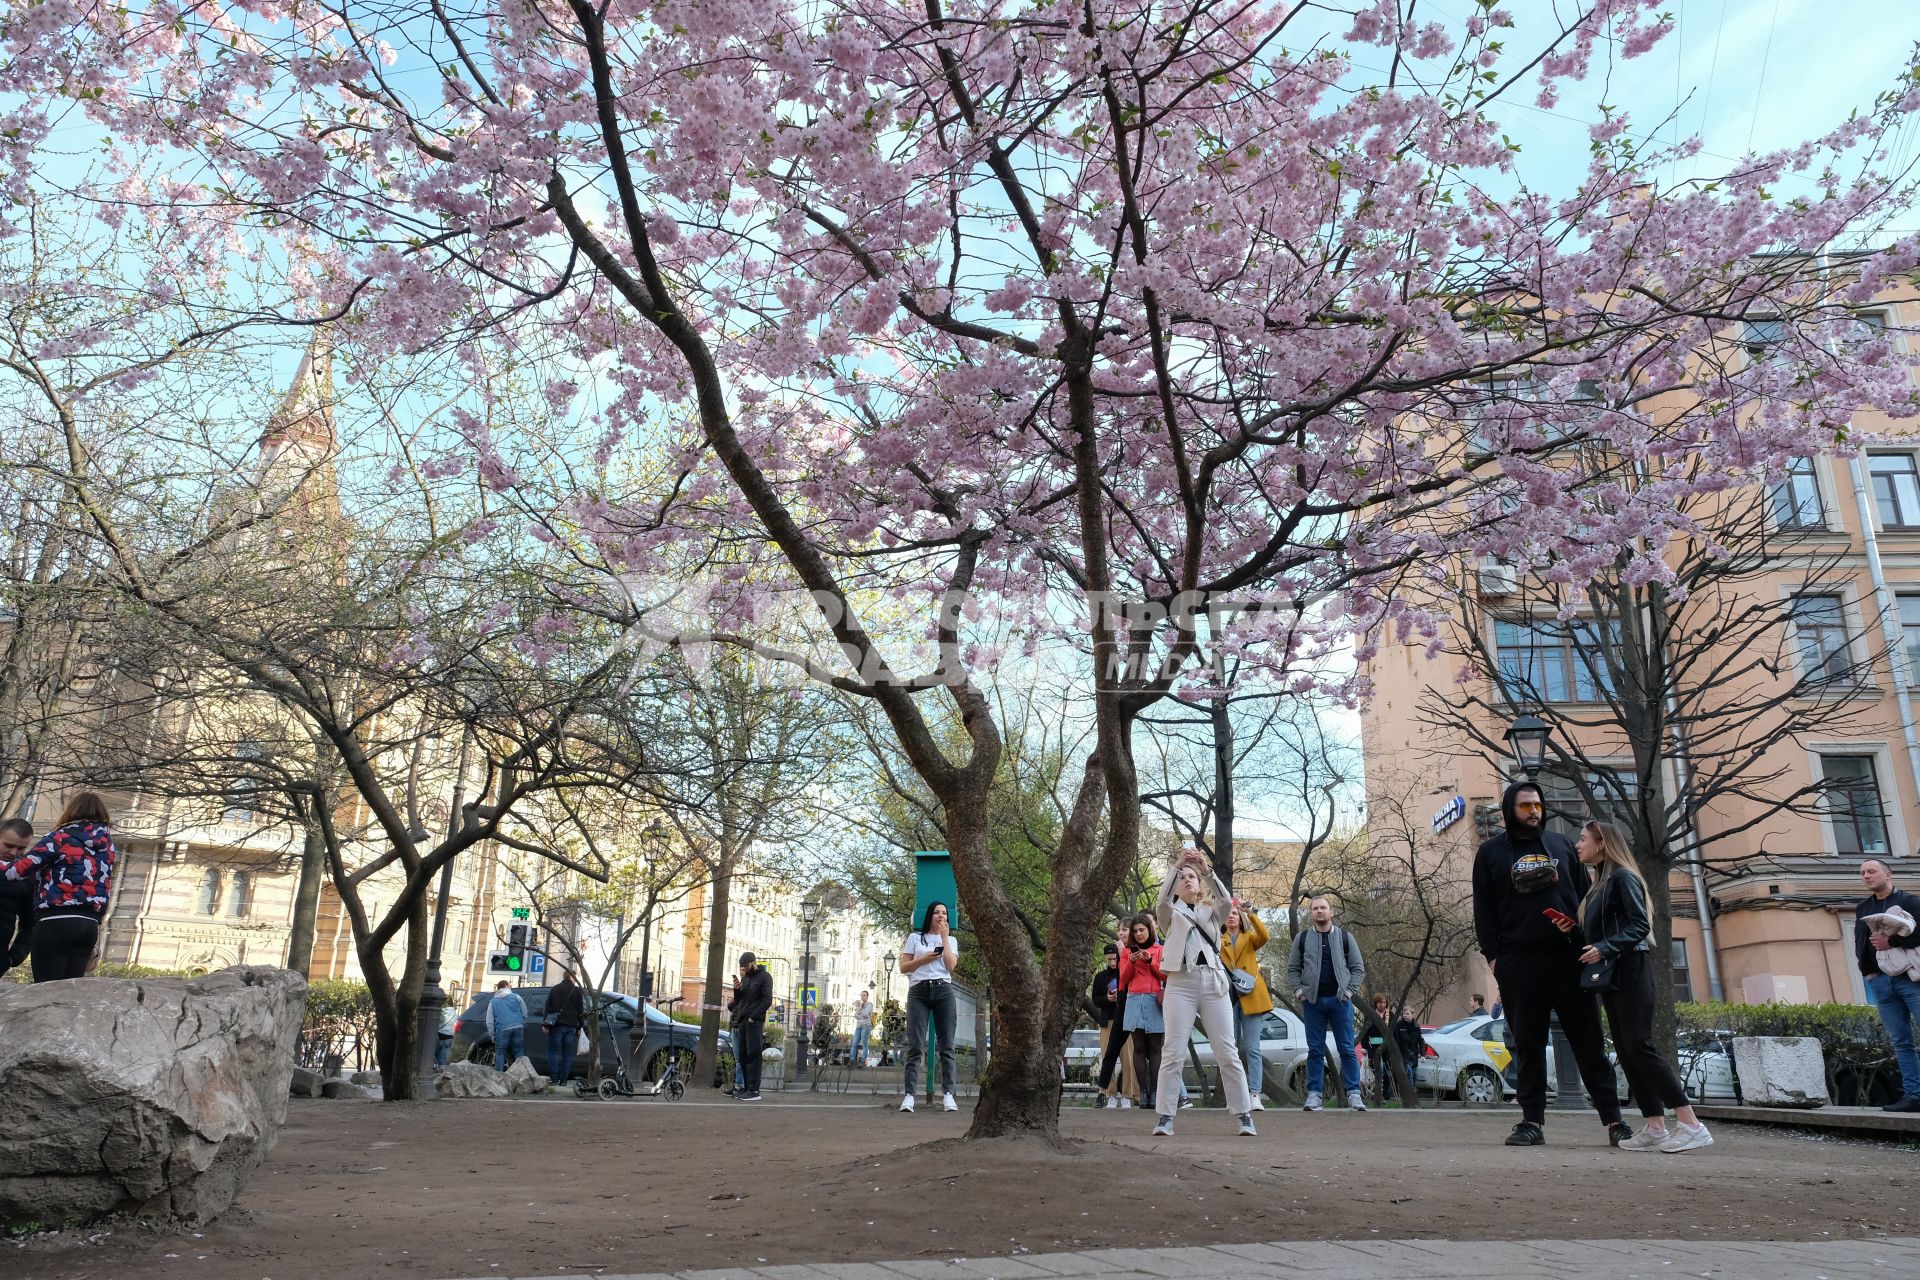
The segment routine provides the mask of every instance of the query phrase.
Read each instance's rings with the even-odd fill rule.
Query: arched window
[[[226,914],[230,917],[242,917],[247,914],[250,906],[251,874],[245,871],[236,871],[229,877],[226,901]]]
[[[207,868],[202,877],[198,896],[197,913],[204,915],[214,915],[220,899],[221,875],[217,868]]]

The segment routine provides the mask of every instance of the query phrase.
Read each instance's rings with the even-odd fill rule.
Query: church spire
[[[290,446],[302,446],[324,458],[332,455],[336,444],[333,421],[334,390],[331,333],[325,325],[316,326],[293,380],[281,404],[269,421],[259,443],[260,450],[270,459]]]

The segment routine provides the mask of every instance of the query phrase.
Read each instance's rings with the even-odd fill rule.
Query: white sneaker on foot
[[[1258,1136],[1250,1113],[1239,1115],[1239,1136]]]
[[[1190,1109],[1196,1105],[1190,1096],[1184,1095],[1180,1098],[1178,1106],[1180,1110]]]
[[[1251,1098],[1251,1106],[1254,1111],[1263,1111],[1266,1109],[1262,1097],[1258,1094],[1254,1094]]]
[[[899,1110],[904,1113],[913,1113],[915,1110],[915,1098],[913,1094],[908,1094],[903,1097]]]
[[[1152,1131],[1152,1136],[1173,1136],[1173,1118],[1169,1115],[1158,1116],[1158,1122]]]
[[[1657,1151],[1671,1135],[1666,1129],[1655,1130],[1644,1127],[1631,1138],[1618,1143],[1619,1149],[1624,1151],[1639,1152]]]
[[[1347,1093],[1347,1104],[1350,1110],[1363,1112],[1367,1110],[1361,1091],[1354,1090]]]
[[[1663,1153],[1678,1153],[1698,1149],[1712,1144],[1713,1138],[1704,1124],[1687,1125],[1681,1124],[1674,1127],[1658,1148]]]
[[[943,1098],[942,1110],[946,1112],[955,1112],[958,1110],[957,1103],[952,1093],[944,1093]]]
[[[1302,1111],[1315,1112],[1322,1110],[1322,1094],[1315,1092],[1308,1092],[1302,1106]]]
[[[1122,1095],[1118,1101],[1119,1109],[1131,1109],[1134,1104],[1131,1098]]]

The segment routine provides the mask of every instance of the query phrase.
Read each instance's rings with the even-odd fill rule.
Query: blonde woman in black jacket
[[[1651,918],[1646,887],[1620,827],[1597,821],[1586,823],[1574,848],[1580,861],[1594,873],[1593,885],[1581,902],[1579,928],[1590,943],[1577,957],[1584,968],[1613,963],[1613,985],[1600,991],[1620,1066],[1646,1122],[1641,1132],[1618,1144],[1625,1151],[1677,1153],[1709,1146],[1714,1139],[1692,1109],[1680,1077],[1653,1041],[1653,1019],[1655,1000],[1650,957]],[[1669,1131],[1664,1114],[1671,1107],[1678,1125]],[[1576,927],[1570,920],[1558,925],[1566,933]]]

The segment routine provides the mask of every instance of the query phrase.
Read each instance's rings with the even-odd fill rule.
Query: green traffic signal
[[[506,961],[506,969],[513,972],[519,972],[523,967],[523,959],[519,956],[509,956]]]

